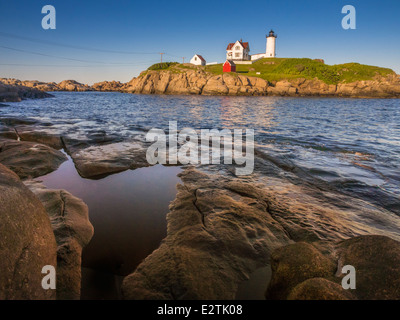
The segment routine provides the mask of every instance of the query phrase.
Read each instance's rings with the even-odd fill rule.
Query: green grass
[[[362,80],[371,80],[377,75],[385,76],[394,72],[391,69],[359,64],[360,63],[349,63],[337,65],[327,65],[319,61],[306,58],[269,58],[267,59],[262,59],[250,65],[236,65],[237,74],[242,74],[247,76],[260,77],[270,82],[300,78],[312,79],[317,78],[328,84],[337,84],[341,82],[347,83]],[[205,70],[213,74],[222,74],[222,64],[205,66]]]
[[[174,66],[178,64],[178,62],[161,62],[163,63],[158,63],[154,64],[147,69],[148,70],[165,70],[169,69]]]

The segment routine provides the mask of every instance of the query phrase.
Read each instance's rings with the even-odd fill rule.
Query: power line
[[[8,63],[0,63],[0,66],[13,66],[20,67],[18,66],[25,67],[68,67],[87,68],[94,67],[96,68],[103,67],[107,67],[110,65],[60,65],[56,65],[36,64],[28,64]],[[127,64],[113,65],[113,67],[118,67],[135,66],[139,66],[151,63],[156,63],[156,61],[152,60],[154,61],[140,62],[133,64]]]
[[[89,51],[100,52],[110,53],[123,54],[129,54],[127,55],[136,54],[143,54],[141,55],[149,54],[153,54],[155,55],[160,53],[156,52],[136,52],[126,51],[110,50],[94,48],[89,47],[72,45],[68,44],[64,44],[56,42],[32,38],[13,34],[2,32],[0,32],[0,36],[10,38],[20,39],[21,40],[33,42],[45,44],[76,49]]]
[[[86,60],[70,58],[52,55],[42,53],[38,52],[35,52],[27,50],[19,49],[6,46],[0,46],[0,48],[6,49],[14,51],[20,52],[37,55],[42,56],[49,57],[66,60],[73,61],[88,63],[94,63],[108,65],[126,65],[130,63],[125,63],[107,62],[88,60]]]

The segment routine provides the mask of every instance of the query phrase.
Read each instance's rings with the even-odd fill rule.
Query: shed
[[[223,65],[223,72],[236,72],[236,64],[231,60],[226,60],[224,64]]]
[[[200,65],[204,66],[206,65],[206,61],[201,55],[197,54],[195,54],[190,61],[190,63],[196,65]]]

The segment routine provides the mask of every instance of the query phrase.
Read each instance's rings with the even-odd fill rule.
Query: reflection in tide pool
[[[37,179],[43,182],[48,188],[65,189],[85,202],[89,208],[89,217],[95,231],[92,240],[83,252],[82,289],[82,299],[113,299],[120,298],[120,285],[124,276],[132,272],[142,260],[158,247],[161,241],[166,235],[166,216],[169,204],[176,196],[176,185],[181,181],[176,175],[182,170],[178,167],[165,167],[160,165],[117,173],[98,180],[83,179],[78,174],[70,157],[58,170]]]

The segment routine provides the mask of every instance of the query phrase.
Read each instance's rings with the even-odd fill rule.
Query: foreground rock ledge
[[[234,299],[239,282],[248,278],[255,269],[267,265],[272,250],[291,242],[286,232],[268,213],[268,207],[257,190],[245,182],[231,185],[228,179],[212,177],[193,169],[188,169],[180,175],[185,185],[179,185],[177,197],[171,205],[167,218],[168,222],[168,235],[159,248],[155,251],[139,266],[135,272],[124,279],[122,288],[125,299]]]
[[[94,229],[89,220],[88,206],[80,199],[63,190],[48,189],[38,181],[25,181],[25,183],[40,200],[44,206],[50,219],[57,243],[57,299],[60,300],[66,299],[70,300],[75,299],[80,299],[81,283],[81,262],[82,250],[90,241],[94,233]]]
[[[41,283],[43,277],[42,268],[46,265],[57,266],[56,241],[47,214],[42,204],[26,186],[21,182],[16,174],[0,164],[0,264],[1,268],[0,279],[0,300],[19,299],[55,299],[56,295],[55,290],[43,290]]]
[[[248,279],[256,269],[267,266],[273,262],[281,259],[275,256],[289,245],[295,245],[294,249],[285,256],[294,258],[293,271],[297,268],[304,273],[302,266],[310,260],[312,265],[304,275],[296,276],[292,279],[285,274],[281,280],[275,276],[271,281],[270,299],[286,299],[295,286],[311,278],[321,278],[326,280],[313,281],[292,293],[292,298],[299,298],[299,292],[304,292],[315,287],[315,282],[320,282],[327,298],[354,298],[340,291],[335,283],[329,283],[337,268],[337,260],[331,257],[327,257],[319,250],[332,252],[332,246],[343,240],[362,235],[377,234],[388,235],[399,238],[400,232],[399,219],[388,212],[372,206],[364,201],[337,194],[316,195],[315,191],[283,180],[270,177],[237,178],[228,174],[215,174],[202,172],[194,168],[189,168],[179,175],[184,185],[178,185],[178,195],[170,206],[170,211],[167,216],[168,226],[167,235],[160,247],[144,260],[133,273],[125,278],[122,288],[125,299],[234,299],[240,282]],[[323,243],[320,247],[314,247],[304,242]],[[389,225],[387,229],[380,228]]]

